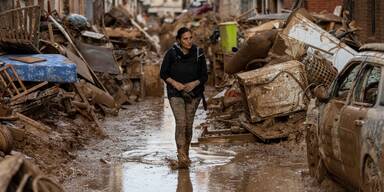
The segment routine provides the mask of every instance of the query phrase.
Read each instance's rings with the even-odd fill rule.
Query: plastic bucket
[[[220,36],[220,44],[223,51],[223,52],[227,53],[231,53],[233,47],[237,47],[237,23],[235,22],[225,22],[227,23],[223,23],[219,24]]]

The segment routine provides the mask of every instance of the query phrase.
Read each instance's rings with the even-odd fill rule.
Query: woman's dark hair
[[[185,27],[181,27],[177,32],[176,39],[179,40],[180,40],[183,34],[187,32],[191,32],[191,30],[189,28]]]

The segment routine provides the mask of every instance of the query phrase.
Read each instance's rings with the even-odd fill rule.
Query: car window
[[[352,87],[354,79],[355,79],[359,70],[361,65],[360,63],[357,63],[349,67],[349,69],[339,78],[335,88],[334,91],[334,97],[335,99],[345,101],[347,98],[348,94]]]
[[[362,75],[359,78],[356,84],[356,88],[354,94],[354,101],[368,104],[372,106],[376,103],[378,95],[378,90],[381,77],[381,67],[370,65],[366,65],[368,66],[364,67]]]

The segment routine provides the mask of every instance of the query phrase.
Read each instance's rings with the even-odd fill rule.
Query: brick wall
[[[293,0],[284,0],[283,3],[283,8],[285,9],[289,9],[293,6],[292,5]]]
[[[315,12],[320,12],[324,10],[329,11],[327,12],[333,13],[334,10],[336,6],[344,4],[342,0],[331,0],[327,1],[323,0],[308,0],[306,4],[308,10]]]
[[[320,12],[325,10],[331,13],[333,13],[334,10],[336,6],[341,5],[342,5],[343,1],[344,0],[304,0],[304,4],[305,8],[311,12]],[[285,9],[289,9],[292,8],[292,3],[293,5],[294,0],[284,0],[284,5],[283,5]]]
[[[358,1],[354,1],[352,12],[352,16],[362,30],[358,32],[361,42],[380,42],[384,43],[384,3],[380,0],[360,0]],[[373,17],[374,19],[376,21],[373,21]]]

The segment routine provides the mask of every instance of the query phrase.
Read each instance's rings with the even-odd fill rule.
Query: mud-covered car
[[[383,191],[384,157],[384,130],[384,81],[384,52],[380,51],[384,46],[380,45],[366,45],[363,50],[348,63],[339,74],[331,86],[327,89],[321,86],[316,87],[314,91],[316,99],[311,100],[307,113],[306,130],[307,153],[310,175],[314,177],[320,182],[324,179],[326,175],[331,176],[348,187],[354,190],[371,191]]]

